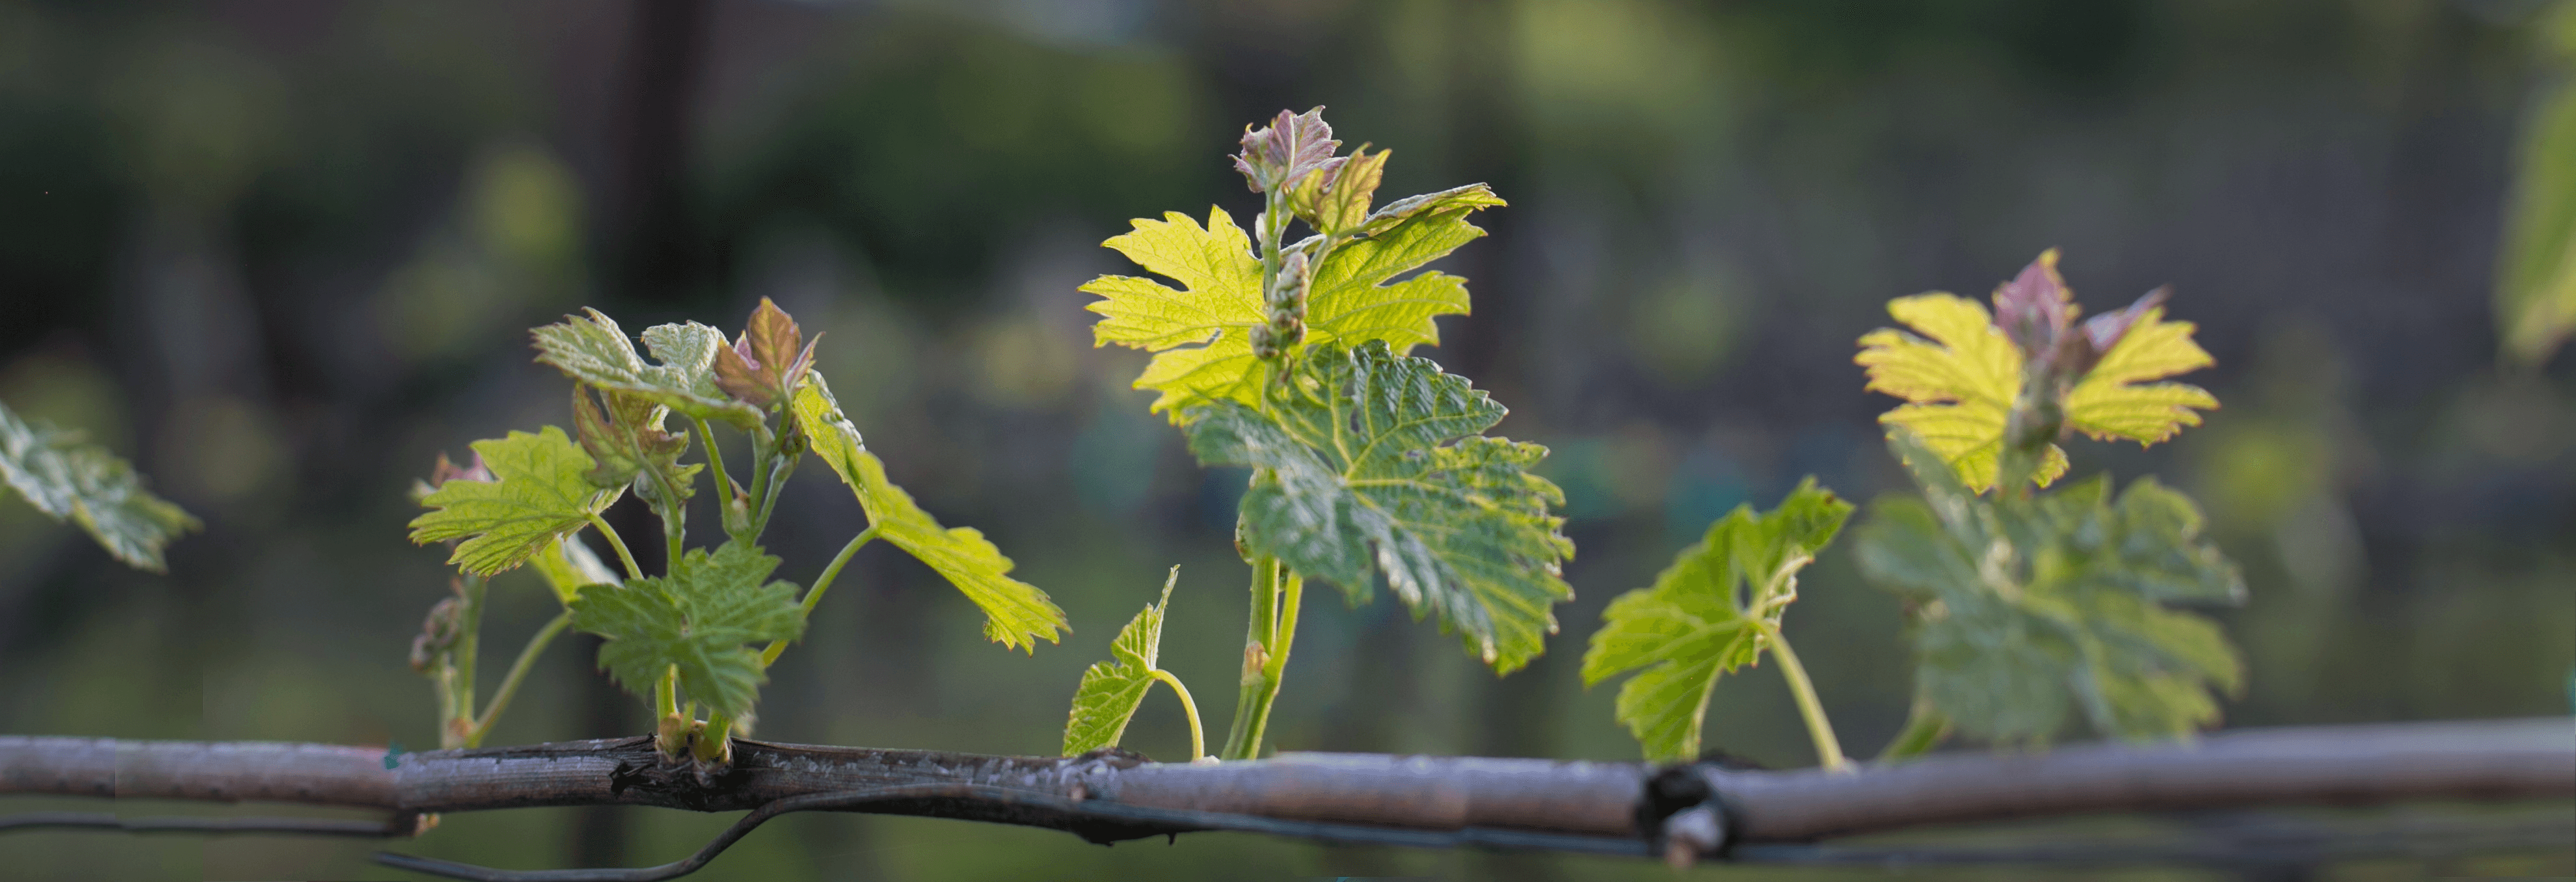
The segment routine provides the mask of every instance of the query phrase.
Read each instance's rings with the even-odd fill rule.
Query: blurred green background
[[[1322,103],[1344,139],[1394,148],[1390,195],[1486,180],[1513,203],[1442,269],[1470,277],[1476,305],[1430,354],[1514,408],[1497,433],[1547,443],[1579,552],[1548,656],[1499,681],[1393,602],[1307,614],[1273,731],[1278,748],[1634,759],[1605,687],[1582,690],[1574,669],[1601,609],[1739,501],[1767,506],[1807,473],[1854,500],[1902,488],[1851,355],[1891,297],[1939,288],[1979,296],[2051,245],[2082,300],[2103,309],[2167,282],[2219,367],[2190,377],[2225,402],[2206,426],[2156,449],[2077,443],[2077,473],[2158,474],[2197,495],[2255,592],[2227,621],[2251,666],[2228,726],[2568,713],[2576,643],[2576,358],[2530,366],[2501,356],[2494,299],[2576,211],[2576,112],[2558,109],[2576,20],[2537,0],[1475,2],[1468,0],[797,2],[0,2],[0,401],[104,439],[208,525],[172,547],[168,577],[137,574],[15,500],[0,503],[0,732],[435,746],[430,687],[405,666],[407,642],[445,586],[441,552],[405,542],[409,482],[472,440],[568,420],[566,381],[530,360],[524,329],[593,304],[632,328],[688,318],[732,328],[765,295],[828,336],[817,359],[872,447],[933,513],[985,531],[1070,613],[1073,636],[1025,657],[981,641],[976,611],[928,570],[881,546],[862,552],[765,691],[758,735],[769,740],[1052,754],[1078,673],[1181,563],[1164,655],[1221,726],[1240,649],[1244,572],[1227,542],[1242,473],[1200,471],[1130,382],[1145,357],[1090,345],[1083,280],[1129,268],[1097,243],[1140,215],[1258,207],[1224,162],[1245,122]],[[1457,878],[1668,878],[1651,863],[1333,848],[1215,833],[1101,849],[1057,833],[932,820],[808,814],[771,824],[698,879],[1286,878],[1410,874]],[[1894,607],[1836,548],[1809,575],[1789,624],[1847,746],[1871,754],[1902,722],[1910,677]],[[405,878],[364,862],[371,843],[50,833],[0,837],[0,867],[49,878]],[[403,850],[523,868],[660,863],[689,852],[729,818],[606,808],[461,815]],[[644,710],[591,672],[592,637],[554,646],[493,743],[641,734]],[[1773,766],[1813,761],[1779,678],[1763,670],[1721,684],[1709,719],[1710,744]],[[809,465],[769,534],[785,578],[808,581],[861,521],[851,496]],[[495,585],[484,684],[554,605],[532,574]],[[1126,744],[1171,759],[1187,752],[1179,711],[1158,693]],[[2411,878],[2425,866],[2339,867],[2354,878]],[[2571,872],[2560,858],[2472,870]],[[0,810],[69,807],[60,800],[0,799]]]

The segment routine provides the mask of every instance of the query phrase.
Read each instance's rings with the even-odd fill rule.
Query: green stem
[[[768,489],[755,512],[751,530],[752,535],[755,539],[764,531],[787,479],[791,476],[798,461],[797,457],[779,454],[772,457],[772,475],[768,483]]]
[[[878,535],[881,525],[872,525],[848,542],[806,592],[801,604],[800,618],[809,618],[823,594],[834,582],[844,566],[859,549]],[[774,641],[762,651],[761,662],[764,668],[773,664],[786,648],[786,641]]]
[[[517,658],[494,693],[490,703],[474,723],[465,740],[464,747],[469,748],[479,747],[500,713],[506,709],[536,659],[555,637],[559,636],[572,622],[572,612],[567,610],[558,615],[531,638]]]
[[[627,571],[629,579],[640,580],[645,578],[631,553],[616,530],[597,514],[593,513],[589,517],[590,522],[601,531],[613,546]]]
[[[1150,676],[1167,684],[1178,696],[1183,703],[1186,716],[1190,727],[1192,761],[1205,756],[1201,720],[1192,695],[1178,677],[1156,667],[1149,672]]]
[[[1844,755],[1808,676],[1793,650],[1777,628],[1765,625],[1763,634],[1791,689],[1801,715],[1814,742],[1821,766],[1829,771],[1849,771],[1851,767]]]
[[[658,679],[655,688],[655,708],[660,715],[677,716],[679,711],[676,697],[677,685],[677,665],[671,665],[666,670],[664,676]]]
[[[1278,567],[1274,558],[1259,556],[1252,560],[1253,581],[1250,591],[1250,614],[1243,666],[1238,688],[1238,702],[1222,756],[1226,759],[1252,759],[1257,752],[1260,735],[1257,720],[1266,721],[1268,655],[1271,640],[1275,635],[1275,615],[1279,597]]]
[[[663,526],[666,539],[666,572],[680,561],[683,553],[685,534],[685,502],[678,496],[678,488],[668,480],[668,476],[657,470],[648,470],[656,487],[660,488],[656,494],[658,498],[651,507]]]
[[[732,499],[734,487],[709,424],[702,418],[692,417],[701,445],[705,450],[718,492],[719,505],[729,505]]]
[[[1282,682],[1301,608],[1302,580],[1273,558],[1264,557],[1255,561],[1254,614],[1246,649],[1246,665],[1238,697],[1238,706],[1223,758],[1230,759],[1256,759],[1266,734],[1266,723]]]
[[[1302,577],[1286,571],[1283,564],[1280,569],[1285,577],[1280,610],[1275,621],[1269,662],[1265,673],[1274,694],[1282,678],[1299,619],[1302,599]],[[1262,728],[1262,722],[1256,722],[1256,728]]]
[[[730,765],[730,731],[733,721],[728,714],[711,711],[704,727],[692,747],[692,756],[703,762],[716,765]]]
[[[772,462],[777,456],[775,435],[767,432],[765,429],[754,439],[752,453],[753,484],[750,490],[750,498],[746,506],[746,516],[755,516],[764,509],[771,492]],[[751,538],[757,539],[759,529],[755,526],[750,532]]]
[[[1951,721],[1926,701],[1918,699],[1913,705],[1905,726],[1877,758],[1877,762],[1886,763],[1899,762],[1927,752],[1949,734]]]

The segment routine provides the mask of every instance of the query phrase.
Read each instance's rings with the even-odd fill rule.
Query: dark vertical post
[[[609,195],[607,299],[665,306],[691,298],[707,283],[706,253],[692,210],[688,181],[696,91],[703,71],[710,4],[705,0],[641,0],[629,7],[628,37],[619,75],[620,111],[611,143],[614,188]],[[609,868],[628,865],[626,812],[616,806],[584,808],[576,824],[574,865]],[[584,676],[583,727],[592,736],[645,732],[636,702],[602,676]],[[664,572],[667,565],[661,527],[640,504],[626,503],[607,514],[647,574]],[[599,641],[580,640],[581,664],[591,666]]]
[[[614,245],[609,277],[617,287],[612,293],[623,299],[667,306],[699,294],[710,281],[709,251],[696,220],[688,179],[697,93],[705,63],[710,4],[705,0],[645,0],[634,5],[622,79],[621,126],[615,143],[616,183]]]

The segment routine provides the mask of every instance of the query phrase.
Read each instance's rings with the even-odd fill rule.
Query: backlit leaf
[[[1011,648],[1032,650],[1038,637],[1056,643],[1060,630],[1068,630],[1063,613],[1042,590],[1007,576],[1015,564],[973,528],[944,528],[907,494],[887,479],[882,462],[864,447],[859,434],[843,415],[820,373],[808,373],[794,400],[793,409],[815,455],[824,461],[853,489],[881,539],[894,544],[939,572],[988,615],[984,635]]]
[[[1117,635],[1111,646],[1112,659],[1091,664],[1083,676],[1071,706],[1062,749],[1063,756],[1074,756],[1099,748],[1117,746],[1125,729],[1154,683],[1160,636],[1169,600],[1179,570],[1174,566],[1158,601],[1143,608]]]
[[[1262,411],[1228,399],[1196,405],[1186,417],[1191,452],[1204,464],[1257,468],[1241,506],[1243,540],[1253,554],[1274,556],[1300,575],[1333,581],[1355,602],[1367,599],[1377,571],[1418,616],[1434,610],[1461,635],[1469,651],[1504,673],[1516,669],[1543,651],[1543,638],[1557,628],[1550,607],[1573,596],[1558,570],[1574,550],[1548,509],[1563,500],[1555,485],[1529,471],[1547,452],[1543,446],[1480,436],[1506,414],[1503,406],[1428,360],[1394,355],[1383,341],[1350,350],[1335,344],[1309,347],[1285,382],[1271,387]]]
[[[82,527],[99,545],[128,566],[157,573],[167,571],[163,548],[179,535],[201,529],[203,524],[178,506],[151,494],[132,465],[97,445],[85,442],[79,433],[58,430],[45,423],[23,421],[4,405],[0,405],[0,478],[36,508],[57,521],[69,519]]]
[[[1337,168],[1314,172],[1299,181],[1291,197],[1292,209],[1316,231],[1330,235],[1356,231],[1367,219],[1375,191],[1381,183],[1384,167],[1392,152],[1385,149],[1370,155],[1364,145]]]
[[[1891,300],[1889,313],[1915,332],[1883,328],[1862,337],[1855,361],[1867,369],[1869,388],[1910,402],[1880,416],[1881,423],[1909,431],[1974,489],[1992,487],[2009,411],[2021,388],[2023,356],[1977,301],[1937,292]],[[2066,426],[2094,437],[2156,443],[2201,420],[2193,408],[2215,408],[2217,401],[2202,389],[2182,384],[2145,382],[2210,365],[2210,357],[2191,340],[2191,323],[2162,321],[2162,308],[2151,308],[2135,321],[2066,398]],[[2035,478],[2044,487],[2068,468],[2064,451],[2052,444]]]
[[[1264,322],[1259,266],[1249,238],[1222,209],[1212,208],[1205,228],[1184,214],[1168,213],[1163,221],[1136,219],[1133,231],[1103,242],[1150,271],[1181,284],[1180,290],[1140,277],[1101,276],[1080,289],[1105,298],[1086,307],[1104,317],[1095,324],[1096,345],[1119,344],[1158,353],[1134,385],[1163,393],[1152,408],[1170,411],[1202,396],[1255,404],[1270,369],[1253,352],[1249,329]],[[1435,316],[1468,313],[1469,301],[1463,278],[1433,271],[1397,279],[1485,234],[1465,219],[1475,209],[1504,204],[1480,184],[1392,205],[1371,216],[1367,226],[1376,233],[1335,247],[1315,271],[1306,318],[1305,347],[1334,342],[1351,347],[1370,340],[1386,341],[1398,355],[1439,339]]]
[[[1233,157],[1236,169],[1246,177],[1248,186],[1255,192],[1265,192],[1304,179],[1314,172],[1331,170],[1344,161],[1333,157],[1341,142],[1332,138],[1332,128],[1321,117],[1322,107],[1318,106],[1300,115],[1282,109],[1270,126],[1256,130],[1248,129],[1241,141],[1242,153]]]
[[[2161,306],[2148,309],[2069,393],[2066,400],[2067,426],[2098,440],[2132,440],[2144,446],[2168,440],[2186,426],[2199,426],[2203,420],[2196,409],[2215,409],[2219,402],[2205,390],[2185,384],[2147,382],[2211,366],[2215,361],[2192,340],[2193,323],[2164,321]]]
[[[531,557],[529,563],[555,593],[561,603],[569,607],[584,587],[601,584],[616,585],[621,579],[578,536],[567,536],[558,540],[554,546]]]
[[[463,538],[448,562],[485,576],[515,567],[560,539],[577,532],[622,494],[622,488],[601,489],[587,479],[595,463],[558,428],[548,425],[536,434],[512,431],[505,438],[474,441],[473,448],[497,481],[449,480],[420,500],[434,510],[411,521],[411,540],[419,544]]]
[[[722,420],[747,429],[762,423],[758,409],[729,397],[717,384],[713,366],[717,350],[725,347],[723,333],[696,322],[655,326],[642,335],[658,364],[645,362],[616,322],[596,309],[585,309],[586,317],[567,316],[566,321],[531,330],[541,362],[554,366],[575,380],[606,390],[640,396],[694,418]]]
[[[747,321],[746,328],[731,347],[717,349],[714,367],[716,384],[734,398],[763,408],[788,396],[789,391],[800,384],[811,363],[814,346],[820,342],[820,333],[811,343],[805,341],[801,329],[787,313],[765,296]]]
[[[1917,692],[1968,734],[2006,742],[2042,742],[2061,732],[2070,716],[2081,716],[2098,734],[2131,739],[2182,737],[2218,718],[2212,690],[2233,691],[2241,686],[2241,662],[2214,621],[2165,604],[2234,604],[2244,597],[2241,575],[2200,532],[2200,514],[2188,499],[2144,477],[2113,499],[2108,478],[2091,479],[2028,499],[1975,496],[1946,465],[1900,432],[1892,441],[1926,492],[1924,498],[1883,497],[1859,531],[1857,554],[1864,575],[1920,609],[1915,630]]]
[[[1756,662],[1797,591],[1797,574],[1837,533],[1852,507],[1808,478],[1770,512],[1758,514],[1746,503],[1711,525],[1702,541],[1683,550],[1649,587],[1632,590],[1611,601],[1583,659],[1582,675],[1587,688],[1621,672],[1638,672],[1619,689],[1615,717],[1638,739],[1649,761],[1679,761],[1697,758],[1711,691],[1720,676]]]
[[[674,665],[686,697],[732,717],[751,711],[765,675],[755,643],[798,639],[805,625],[793,583],[766,580],[780,561],[755,547],[729,541],[711,554],[704,549],[689,549],[665,576],[590,586],[571,602],[575,628],[606,638],[598,654],[598,665],[631,694],[650,695],[657,681]]]
[[[2537,28],[2553,38],[2543,44],[2554,48],[2554,82],[2546,86],[2523,124],[2504,240],[2496,271],[2494,306],[2503,351],[2525,365],[2543,364],[2569,334],[2576,331],[2576,76],[2576,4],[2561,3]]]

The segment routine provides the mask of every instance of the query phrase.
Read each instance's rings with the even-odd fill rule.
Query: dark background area
[[[1547,657],[1499,681],[1390,599],[1352,610],[1316,594],[1271,731],[1278,748],[1634,759],[1604,686],[1584,691],[1575,668],[1601,609],[1740,501],[1767,507],[1805,474],[1857,501],[1902,488],[1851,354],[1892,297],[1938,288],[1978,297],[2051,245],[2083,302],[2106,309],[2164,283],[2219,365],[2189,377],[2225,402],[2206,425],[2154,449],[2075,442],[2075,473],[2156,474],[2196,495],[2254,591],[2226,620],[2251,669],[2227,726],[2567,714],[2576,652],[2576,416],[2567,357],[2538,370],[2502,364],[2489,300],[2523,124],[2549,80],[2540,3],[2502,0],[1603,2],[1036,2],[28,2],[0,1],[0,401],[108,442],[208,525],[171,548],[168,577],[135,573],[15,500],[0,503],[0,732],[436,745],[430,689],[404,662],[421,614],[446,590],[441,552],[404,542],[410,482],[475,439],[568,422],[566,381],[532,361],[524,329],[592,304],[632,329],[685,318],[732,328],[765,296],[826,336],[817,363],[892,474],[947,523],[982,528],[1070,613],[1074,634],[1027,657],[981,641],[978,613],[930,571],[881,546],[862,552],[765,690],[758,735],[768,740],[1051,754],[1078,674],[1180,563],[1164,656],[1221,729],[1240,648],[1244,570],[1228,543],[1241,473],[1200,471],[1130,383],[1146,357],[1091,345],[1082,281],[1131,268],[1097,242],[1161,211],[1258,210],[1224,160],[1245,123],[1322,103],[1345,141],[1394,148],[1390,196],[1488,180],[1513,205],[1477,216],[1491,234],[1438,266],[1471,279],[1475,314],[1446,320],[1436,357],[1514,409],[1496,433],[1549,444],[1578,553]],[[1099,848],[1056,833],[913,819],[799,815],[761,831],[699,879],[1259,878],[1383,874],[1540,879],[1670,875],[1653,864],[1319,847],[1225,834]],[[1903,721],[1910,679],[1895,606],[1834,549],[1809,573],[1788,624],[1848,748],[1871,754]],[[372,877],[365,843],[17,834],[0,840],[0,865],[47,878]],[[525,868],[674,860],[729,820],[637,809],[460,815],[404,850]],[[644,710],[590,671],[591,637],[553,647],[494,744],[643,733]],[[1776,766],[1813,762],[1785,689],[1764,669],[1721,682],[1707,725],[1711,745]],[[850,495],[809,463],[784,499],[768,544],[805,583],[862,521]],[[554,606],[532,574],[497,581],[483,668],[495,672]],[[1173,759],[1187,749],[1178,708],[1158,692],[1126,744]]]

